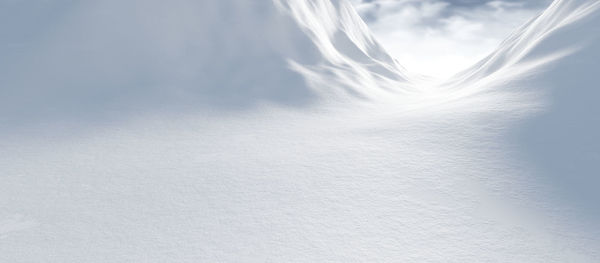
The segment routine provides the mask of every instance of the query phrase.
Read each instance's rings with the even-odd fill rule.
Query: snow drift
[[[594,30],[595,22],[591,21],[597,12],[599,2],[582,0],[556,0],[541,14],[527,23],[505,40],[496,51],[476,65],[454,78],[461,80],[480,80],[495,73],[501,73],[504,68],[517,68],[521,71],[538,72],[533,68],[565,56],[580,48],[584,45],[588,50],[594,48],[589,45],[596,41],[597,35]]]
[[[580,194],[589,212],[595,210],[591,188],[597,187],[598,117],[596,80],[598,52],[598,1],[557,0],[547,11],[514,34],[492,56],[440,87],[407,77],[399,65],[385,53],[345,1],[312,0],[96,1],[64,1],[1,1],[0,124],[4,128],[45,122],[58,129],[23,129],[24,133],[3,131],[0,135],[0,262],[163,262],[318,261],[487,262],[598,262],[600,258],[597,221],[584,225],[585,217],[571,215],[572,206],[562,203],[543,182],[559,180],[554,186]],[[112,118],[128,114],[137,115],[126,122],[87,122],[100,117]],[[303,107],[312,103],[345,101],[344,107]],[[358,98],[370,98],[373,103],[359,103]],[[85,122],[61,123],[77,117]],[[404,100],[407,90],[414,99]]]
[[[293,106],[307,104],[319,99],[327,101],[352,97],[366,98],[379,92],[368,87],[392,85],[399,91],[406,78],[401,68],[375,41],[348,2],[339,0],[283,1],[208,0],[204,1],[179,0],[167,2],[152,1],[2,1],[0,5],[2,37],[0,55],[2,61],[0,107],[3,121],[27,121],[52,116],[59,118],[122,115],[130,111],[154,110],[179,106],[195,107],[244,108],[262,101]]]
[[[514,33],[490,56],[454,79],[454,87],[467,89],[471,95],[488,92],[510,93],[517,97],[522,107],[536,113],[518,124],[515,141],[524,157],[535,163],[540,176],[557,184],[565,191],[565,196],[573,198],[589,212],[600,213],[596,204],[600,201],[600,195],[597,190],[600,186],[600,168],[597,164],[600,160],[600,90],[596,79],[600,71],[598,60],[600,56],[600,1],[578,0],[555,0],[549,8]]]

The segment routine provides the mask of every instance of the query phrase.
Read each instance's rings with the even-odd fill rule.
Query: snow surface
[[[274,102],[289,106],[301,106],[330,93],[363,97],[372,96],[384,87],[375,84],[388,81],[395,86],[401,85],[406,78],[395,61],[385,53],[368,32],[366,26],[346,1],[280,1],[214,0],[204,1],[176,0],[167,4],[162,1],[62,1],[2,1],[3,36],[1,56],[3,56],[0,100],[1,118],[12,122],[72,118],[107,117],[111,115],[153,110],[157,108],[190,107],[203,107],[233,109],[246,108],[264,101]],[[337,83],[328,89],[322,81]],[[23,29],[10,26],[15,24],[26,24]],[[35,105],[23,108],[24,104]]]
[[[600,1],[556,0],[546,11],[516,32],[495,53],[468,70],[441,84],[410,75],[379,46],[347,1],[305,0],[248,1],[243,0],[110,1],[6,1],[0,2],[0,86],[0,262],[240,262],[286,261],[493,262],[599,262],[598,192],[599,130],[596,79],[600,31]]]

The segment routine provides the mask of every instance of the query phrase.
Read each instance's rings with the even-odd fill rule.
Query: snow
[[[400,68],[365,31],[366,27],[349,4],[325,1],[308,2],[236,1],[201,1],[179,0],[166,5],[163,1],[119,1],[79,2],[69,5],[67,1],[38,2],[2,1],[5,24],[18,24],[29,18],[38,30],[26,35],[8,27],[2,51],[3,63],[1,105],[3,119],[12,122],[24,122],[68,117],[77,119],[108,118],[115,114],[134,114],[160,108],[170,109],[174,107],[247,108],[266,101],[289,106],[300,106],[329,93],[338,94],[330,97],[359,96],[372,96],[382,89],[367,90],[362,88],[387,79],[397,87],[406,79]],[[339,84],[324,91],[319,75],[334,75],[326,81],[335,81]],[[29,7],[41,11],[34,16],[21,10]],[[27,103],[36,107],[21,107]]]
[[[2,25],[0,92],[0,262],[260,262],[264,261],[541,262],[598,262],[600,243],[596,219],[598,140],[598,111],[595,81],[600,5],[595,1],[559,0],[509,38],[496,52],[470,69],[441,84],[407,74],[375,40],[347,1],[271,1],[219,0],[136,1],[87,2],[8,1],[0,3],[2,19],[14,24],[28,21],[23,33]]]
[[[595,78],[599,72],[596,59],[600,56],[600,10],[600,1],[563,0],[554,2],[546,11],[508,39],[499,50],[464,74],[463,78],[484,82],[488,79],[492,79],[491,83],[480,89],[511,90],[522,93],[532,92],[539,96],[541,111],[525,119],[515,128],[518,150],[526,155],[540,172],[544,179],[560,185],[566,197],[585,207],[588,214],[599,215],[600,211],[597,206],[600,196],[596,190],[600,185],[598,161],[600,156],[600,125],[599,108],[595,100],[600,94],[595,85]],[[513,78],[497,84],[493,83],[506,75]]]

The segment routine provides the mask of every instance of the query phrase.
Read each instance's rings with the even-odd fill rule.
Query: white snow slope
[[[36,1],[2,1],[2,70],[1,119],[16,121],[54,117],[87,118],[91,115],[107,116],[109,110],[123,112],[178,106],[234,108],[246,108],[263,101],[295,106],[306,104],[330,92],[329,97],[343,97],[346,93],[356,97],[374,96],[378,92],[367,88],[389,80],[396,88],[406,79],[398,65],[381,48],[367,31],[366,26],[348,3],[335,1],[275,1],[217,0],[203,1],[177,0],[167,4],[162,1]],[[324,87],[322,75],[331,75],[326,80],[330,87]]]
[[[546,11],[509,37],[495,53],[460,75],[451,83],[457,87],[470,86],[469,92],[507,92],[517,94],[523,106],[538,104],[540,112],[520,122],[515,130],[516,142],[520,151],[534,163],[543,177],[560,185],[569,197],[578,199],[578,203],[585,205],[590,213],[600,213],[600,208],[596,205],[600,200],[600,195],[596,190],[600,185],[600,168],[597,163],[600,159],[600,108],[596,100],[600,95],[595,79],[600,71],[597,60],[600,56],[600,1],[565,0],[554,2]]]
[[[258,1],[235,0],[117,1],[46,1],[0,1],[0,262],[348,262],[599,262],[600,246],[598,215],[599,128],[596,80],[600,38],[600,1],[557,0],[543,13],[519,30],[488,58],[442,85],[404,75],[402,68],[377,44],[346,0],[290,0]]]

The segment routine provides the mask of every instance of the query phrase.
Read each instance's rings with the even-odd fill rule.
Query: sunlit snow
[[[600,112],[596,82],[600,44],[600,1],[556,0],[543,13],[515,31],[489,56],[447,80],[431,79],[412,73],[382,47],[347,0],[184,0],[60,1],[0,1],[0,262],[408,262],[598,262],[600,258],[599,212]]]

